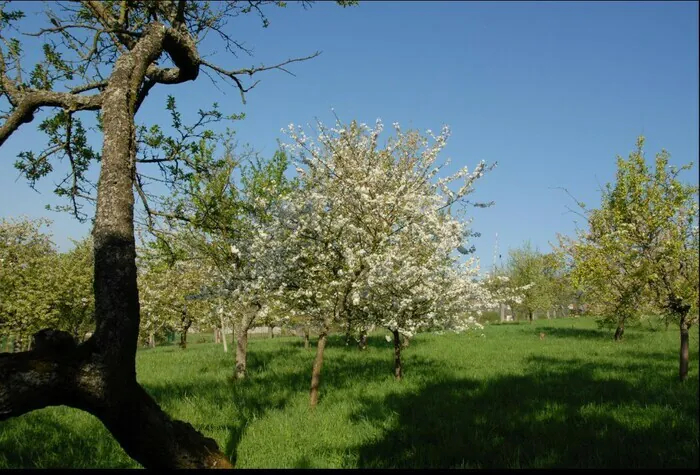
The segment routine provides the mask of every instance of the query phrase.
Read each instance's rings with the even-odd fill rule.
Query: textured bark
[[[243,317],[236,331],[236,360],[235,373],[234,375],[235,379],[243,379],[246,377],[247,367],[247,356],[248,332],[255,318],[255,314]]]
[[[232,468],[231,464],[219,450],[215,441],[202,435],[187,423],[172,420],[137,383],[135,363],[140,315],[136,274],[133,220],[135,161],[136,152],[134,119],[139,91],[148,68],[166,50],[177,67],[167,70],[177,77],[162,77],[172,82],[197,78],[200,63],[194,41],[189,35],[153,22],[132,48],[117,59],[104,91],[96,96],[82,97],[67,93],[36,94],[30,89],[13,98],[20,104],[0,129],[0,145],[20,124],[30,120],[34,110],[43,105],[57,105],[71,110],[101,108],[104,137],[93,230],[94,252],[94,284],[96,328],[92,337],[78,347],[69,333],[43,330],[35,335],[34,351],[0,355],[0,420],[18,416],[30,411],[48,406],[63,405],[84,410],[98,417],[128,454],[147,468]]]
[[[392,331],[394,338],[394,374],[396,380],[402,380],[401,352],[401,347],[402,347],[398,330],[394,330]]]
[[[320,378],[323,361],[325,347],[327,340],[327,334],[328,330],[324,328],[319,335],[316,354],[312,369],[312,373],[310,393],[310,406],[313,408],[317,406],[319,395]]]
[[[149,335],[149,347],[151,348],[155,348],[156,346],[154,333],[151,332]]]
[[[84,410],[98,417],[130,456],[148,468],[200,468],[231,467],[230,463],[219,451],[215,441],[200,434],[190,424],[172,420],[134,380],[126,381],[119,378],[111,365],[97,349],[92,340],[77,346],[74,339],[66,332],[43,330],[34,335],[34,351],[0,355],[0,421],[48,406],[64,405]]]
[[[246,374],[247,358],[247,353],[248,335],[246,330],[241,329],[237,331],[236,359],[235,368],[235,379],[241,379],[245,378]]]

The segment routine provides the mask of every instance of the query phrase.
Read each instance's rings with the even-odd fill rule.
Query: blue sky
[[[248,94],[245,107],[234,89],[222,84],[223,94],[201,75],[196,84],[160,88],[149,95],[150,104],[139,112],[139,118],[150,123],[166,122],[161,106],[167,93],[174,95],[185,112],[218,102],[225,112],[246,112],[246,119],[236,124],[238,139],[266,155],[273,154],[278,139],[286,140],[280,129],[291,123],[333,122],[332,107],[342,120],[399,122],[402,127],[439,130],[442,124],[449,124],[453,134],[443,154],[452,159],[452,170],[484,160],[499,165],[478,183],[474,199],[497,202],[494,207],[473,210],[473,227],[483,235],[474,241],[484,269],[490,269],[496,232],[504,262],[509,249],[529,241],[545,252],[558,233],[572,234],[576,216],[566,210],[572,199],[554,187],[564,187],[590,207],[599,204],[599,186],[614,178],[616,154],[626,156],[634,147],[636,136],[645,134],[648,159],[663,147],[671,152],[673,164],[695,162],[696,166],[685,178],[697,184],[698,140],[698,2],[363,2],[357,7],[344,9],[321,1],[307,11],[296,5],[268,10],[271,25],[265,30],[254,17],[235,20],[229,26],[231,33],[255,49],[255,56],[235,58],[218,53],[213,56],[222,66],[241,67],[275,62],[321,50],[321,57],[289,67],[297,77],[274,71],[260,74],[261,83]],[[56,176],[39,183],[40,194],[30,190],[12,166],[17,152],[43,139],[27,124],[3,146],[0,156],[0,216],[47,216],[54,220],[54,241],[63,249],[70,247],[68,237],[82,238],[90,229],[66,215],[44,211],[44,205],[60,203],[51,193]],[[27,5],[28,10],[36,10],[40,4]]]

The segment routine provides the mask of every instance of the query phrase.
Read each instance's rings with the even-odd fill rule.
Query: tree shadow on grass
[[[244,380],[235,381],[228,377],[224,379],[213,376],[227,370],[233,375],[233,360],[229,358],[220,358],[207,363],[207,373],[212,373],[212,377],[193,381],[170,381],[158,384],[143,382],[145,389],[163,407],[171,407],[186,398],[197,396],[197,406],[201,408],[224,407],[223,412],[202,417],[206,425],[190,421],[197,429],[207,432],[223,429],[228,435],[222,450],[235,463],[237,449],[248,425],[273,410],[282,410],[295,398],[302,394],[308,396],[315,349],[304,351],[293,338],[286,341],[276,341],[275,345],[260,344],[250,349],[248,356],[248,374]],[[359,381],[387,380],[393,376],[393,360],[384,340],[376,337],[369,343],[382,351],[344,351],[340,346],[341,339],[337,338],[326,351],[321,379],[320,405],[327,396],[354,385]],[[412,355],[408,359],[410,373],[426,377],[441,374],[443,367],[439,363]]]
[[[82,420],[77,428],[63,422],[66,411],[81,412],[77,409],[59,408],[47,408],[2,422],[0,426],[3,433],[0,437],[0,468],[139,468],[139,464],[131,459],[110,435],[98,419],[93,416],[89,416],[92,420]]]
[[[385,421],[396,413],[396,422],[380,439],[357,447],[359,468],[559,468],[698,467],[698,381],[685,385],[671,383],[664,378],[643,379],[639,384],[599,377],[601,371],[623,371],[628,368],[533,356],[533,369],[528,375],[509,375],[488,380],[452,379],[424,386],[417,393],[389,395],[381,400],[363,400],[363,406],[352,418]]]

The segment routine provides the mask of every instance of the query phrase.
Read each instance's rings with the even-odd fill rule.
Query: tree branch
[[[240,91],[243,104],[246,104],[244,94],[249,91],[257,85],[259,81],[254,82],[250,87],[244,88],[240,80],[237,76],[246,74],[251,76],[258,72],[275,69],[281,70],[290,74],[292,74],[282,66],[296,62],[304,61],[315,58],[322,53],[318,51],[313,54],[305,57],[289,59],[281,63],[271,66],[262,66],[255,68],[247,68],[235,70],[226,70],[205,60],[200,60],[200,64],[209,68],[221,75],[231,79],[235,82]]]

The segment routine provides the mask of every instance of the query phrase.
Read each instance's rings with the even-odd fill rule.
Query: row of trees
[[[542,253],[527,241],[522,247],[510,250],[505,266],[496,268],[487,278],[486,282],[489,289],[496,295],[504,295],[498,300],[502,302],[501,311],[501,322],[505,319],[505,306],[511,309],[513,315],[517,320],[521,315],[531,322],[538,315],[544,315],[548,318],[566,316],[577,311],[580,303],[580,295],[572,285],[570,273],[563,256],[559,252]]]
[[[317,139],[311,140],[299,129],[288,130],[293,142],[266,162],[250,154],[235,157],[232,136],[228,134],[223,156],[215,160],[213,148],[202,147],[202,161],[210,164],[209,173],[191,177],[160,203],[162,218],[144,223],[155,239],[146,243],[142,257],[142,308],[145,314],[142,327],[152,332],[159,324],[151,319],[190,321],[185,317],[186,296],[214,305],[221,329],[230,323],[236,336],[236,379],[246,377],[247,330],[256,322],[278,323],[283,315],[289,323],[319,332],[316,358],[312,369],[310,403],[317,405],[324,351],[330,329],[340,326],[361,342],[371,327],[386,327],[394,337],[395,378],[402,378],[401,351],[410,337],[421,329],[447,329],[460,332],[477,325],[475,316],[495,300],[479,279],[475,260],[459,258],[469,253],[467,241],[470,234],[465,217],[466,198],[473,190],[473,184],[488,168],[482,162],[471,172],[465,168],[452,175],[440,177],[438,155],[446,143],[449,132],[445,127],[439,136],[423,136],[416,131],[402,132],[396,123],[395,133],[382,148],[377,144],[383,127],[379,121],[374,128],[354,122],[345,126],[339,122],[334,130],[319,126]],[[190,272],[188,285],[157,281],[172,273],[176,281],[185,268],[201,270],[199,277]],[[288,153],[294,157],[298,177],[287,178]],[[177,304],[167,311],[154,311],[162,298]]]

